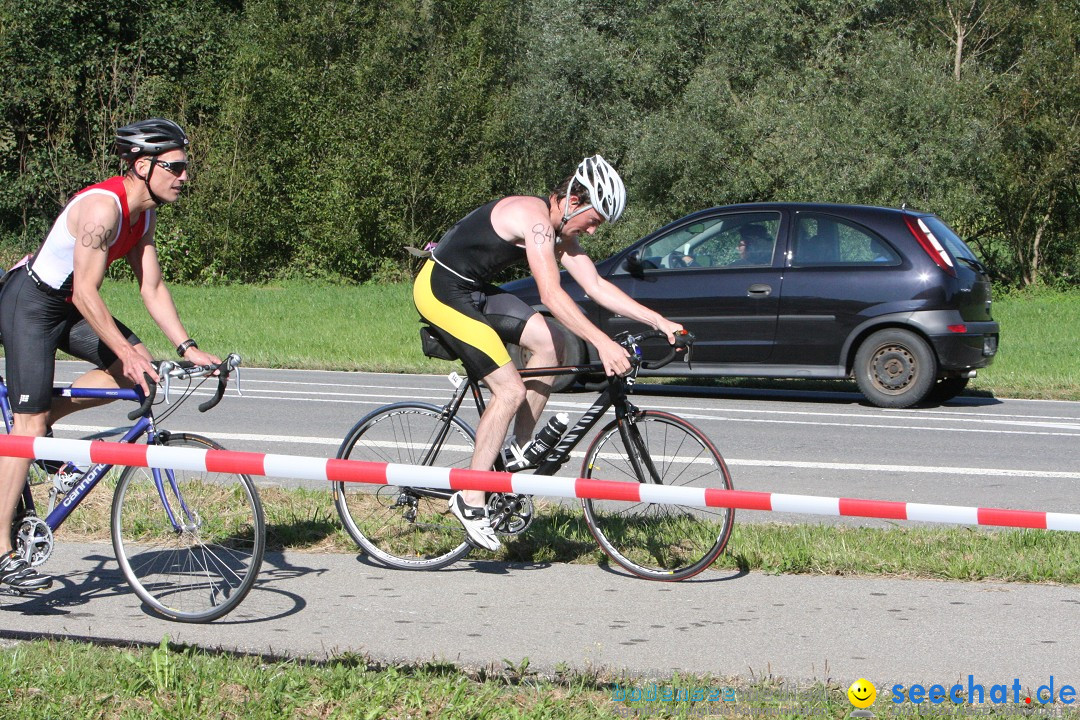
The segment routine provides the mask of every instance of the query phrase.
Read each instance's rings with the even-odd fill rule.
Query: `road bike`
[[[126,467],[110,475],[112,465],[94,464],[83,470],[70,462],[34,461],[13,521],[13,548],[35,567],[44,564],[52,554],[57,530],[103,479],[114,487],[109,529],[115,554],[125,577],[137,596],[155,613],[169,619],[184,622],[208,622],[226,615],[241,603],[257,579],[265,549],[265,520],[259,496],[251,477],[241,474],[135,467]],[[229,375],[242,363],[239,355],[231,354],[219,365],[197,366],[187,362],[155,362],[167,407],[160,413],[153,412],[159,387],[151,381],[148,396],[139,388],[104,389],[68,387],[53,388],[54,396],[82,399],[123,399],[141,403],[127,417],[134,422],[119,442],[134,443],[144,436],[148,445],[207,450],[223,449],[218,443],[201,435],[169,432],[158,425],[173,413],[209,378],[217,376],[217,387],[212,397],[198,406],[203,413],[221,402]],[[12,430],[13,418],[6,385],[0,377],[0,404],[8,434]],[[43,518],[38,515],[36,497],[48,491],[48,507]],[[187,381],[174,402],[170,393],[182,381]]]
[[[555,475],[586,435],[612,407],[616,415],[592,440],[584,454],[581,477],[627,482],[732,489],[732,479],[722,456],[705,434],[682,418],[667,412],[637,409],[629,400],[638,368],[658,369],[679,356],[688,357],[694,336],[683,334],[662,359],[645,361],[641,345],[666,334],[652,331],[636,335],[624,333],[615,339],[630,351],[632,370],[627,376],[610,376],[598,399],[530,471],[538,475]],[[702,508],[646,502],[584,499],[581,503],[590,532],[605,554],[632,574],[647,579],[678,580],[694,576],[712,564],[725,547],[732,531],[734,511],[727,508]],[[397,569],[437,569],[458,561],[472,550],[459,523],[448,510],[449,490],[340,482],[334,482],[335,505],[345,528],[356,543],[375,560]],[[485,402],[480,379],[450,374],[455,392],[445,406],[409,401],[386,405],[363,417],[348,433],[338,451],[337,458],[415,465],[468,468],[473,452],[476,431],[458,415],[466,395],[472,397],[478,413],[483,414]],[[534,504],[528,495],[490,493],[488,507],[493,527],[502,535],[522,533],[534,519]],[[522,378],[605,372],[601,364],[522,369]],[[451,360],[455,357],[433,328],[426,328],[425,354]],[[505,468],[500,456],[494,469]]]

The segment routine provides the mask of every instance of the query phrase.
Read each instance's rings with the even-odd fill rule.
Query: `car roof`
[[[897,213],[909,213],[915,215],[932,215],[932,213],[905,206],[901,208],[853,204],[802,202],[750,202],[718,206],[694,212],[690,215],[696,215],[700,213],[714,213],[719,211],[774,210],[784,209],[797,212],[804,211],[863,213],[868,212],[873,213],[877,212],[890,214]]]

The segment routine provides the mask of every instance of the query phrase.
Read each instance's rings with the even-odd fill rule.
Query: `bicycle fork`
[[[182,493],[176,480],[175,469],[150,468],[154,484],[165,513],[175,532],[180,535],[186,532],[195,533],[201,526],[201,519],[197,512],[193,511],[187,506]],[[168,437],[167,430],[157,434],[152,428],[148,433],[149,444],[164,444],[164,440]],[[183,522],[177,519],[177,514],[173,511],[174,504],[178,504],[183,516]],[[166,489],[166,483],[176,502],[170,502]]]
[[[637,408],[627,402],[625,410],[620,413],[617,409],[618,429],[634,472],[640,482],[644,483],[663,484],[662,477],[655,464],[654,460],[646,447],[636,423]]]

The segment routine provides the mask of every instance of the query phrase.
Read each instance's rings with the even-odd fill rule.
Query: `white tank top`
[[[68,215],[74,205],[86,197],[93,195],[106,195],[113,198],[121,215],[121,224],[125,221],[123,208],[120,198],[116,193],[100,188],[91,187],[75,196],[64,209],[54,223],[43,244],[36,254],[31,268],[41,281],[55,289],[60,289],[72,277],[74,266],[74,250],[76,239],[69,231],[67,223]],[[148,231],[152,213],[145,212],[142,231],[138,233],[140,237]],[[124,233],[116,232],[109,243],[109,247],[113,246]]]

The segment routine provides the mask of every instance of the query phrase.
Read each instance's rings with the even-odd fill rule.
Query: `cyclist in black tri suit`
[[[515,263],[527,261],[540,293],[540,300],[562,325],[595,347],[607,375],[627,373],[631,368],[626,351],[591,322],[560,285],[559,262],[594,301],[613,312],[666,332],[671,343],[681,326],[648,309],[601,277],[577,240],[582,233],[592,234],[604,222],[615,222],[624,210],[626,194],[621,178],[599,154],[585,159],[548,197],[512,196],[493,201],[470,213],[444,235],[421,270],[414,285],[414,302],[423,319],[441,329],[470,372],[483,379],[492,394],[478,427],[472,469],[491,470],[513,418],[516,438],[530,438],[551,392],[550,377],[523,382],[504,346],[514,342],[532,353],[528,367],[556,366],[562,349],[544,318],[521,300],[489,283],[494,274]],[[492,551],[500,546],[486,513],[485,494],[481,491],[461,491],[450,499],[450,509],[464,526],[472,543]]]
[[[175,201],[187,179],[189,138],[179,126],[168,120],[152,118],[117,129],[114,148],[127,166],[125,173],[79,191],[67,204],[36,253],[15,266],[0,295],[0,331],[5,352],[7,384],[14,417],[13,435],[41,437],[53,421],[79,408],[103,402],[52,398],[56,349],[61,349],[98,367],[75,381],[76,387],[139,387],[148,392],[144,374],[157,381],[149,352],[134,333],[112,317],[99,292],[108,264],[123,257],[133,269],[143,302],[160,329],[177,347],[178,355],[197,364],[219,363],[219,358],[198,349],[181,322],[171,295],[163,282],[154,239],[157,206]],[[52,580],[34,570],[11,549],[11,525],[31,461],[23,458],[0,457],[0,588],[18,591],[45,589]]]

